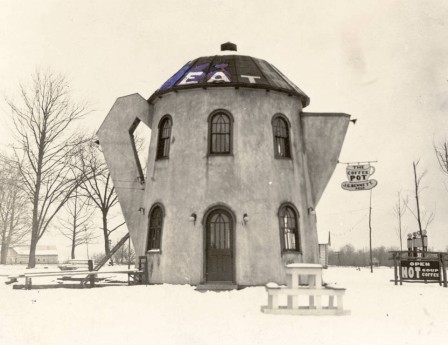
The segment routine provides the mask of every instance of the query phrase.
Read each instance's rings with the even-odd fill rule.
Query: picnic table
[[[285,266],[287,286],[281,286],[275,283],[270,283],[266,284],[266,290],[268,294],[268,306],[263,306],[261,310],[265,313],[282,314],[317,315],[337,315],[346,314],[349,312],[343,309],[343,298],[346,289],[344,288],[326,285],[322,281],[322,265],[310,263],[294,263]],[[307,304],[303,306],[299,306],[299,296],[308,296]],[[287,302],[286,306],[279,306],[279,296],[287,296]],[[322,303],[322,296],[328,296],[328,305],[323,307]],[[335,307],[334,298],[337,297],[337,304]]]
[[[95,271],[84,270],[70,271],[48,272],[34,272],[22,274],[14,277],[10,277],[11,284],[13,282],[17,282],[17,278],[25,278],[25,285],[22,287],[26,289],[39,288],[48,288],[55,287],[54,284],[49,284],[33,286],[32,278],[51,277],[66,277],[81,276],[85,278],[80,280],[79,287],[95,287],[95,278],[99,275],[108,275],[125,274],[129,277],[136,277],[135,281],[143,282],[142,277],[144,275],[144,271],[136,269],[128,269],[126,270],[111,270]],[[129,278],[127,283],[130,284]],[[16,278],[13,281],[12,278]],[[62,286],[57,284],[56,286]],[[14,287],[19,288],[20,286]]]

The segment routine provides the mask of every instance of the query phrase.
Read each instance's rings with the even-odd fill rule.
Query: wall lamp
[[[316,213],[315,209],[313,207],[309,207],[308,210],[308,214],[311,215],[315,215]]]
[[[249,219],[249,217],[246,212],[243,216],[243,222],[245,226],[246,224],[247,222],[248,224]]]
[[[145,211],[145,208],[141,207],[138,209],[139,213],[140,211],[143,215]]]
[[[195,225],[197,217],[196,213],[192,213],[189,218],[190,221],[194,223],[194,225]]]

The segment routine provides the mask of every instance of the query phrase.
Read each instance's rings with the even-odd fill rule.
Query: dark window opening
[[[217,113],[212,116],[210,123],[210,154],[231,154],[231,119],[227,114],[223,113]]]
[[[171,119],[168,117],[164,117],[161,121],[159,127],[159,134],[157,150],[157,154],[156,158],[159,159],[164,158],[169,158],[170,142],[171,130],[172,124]]]
[[[151,212],[150,217],[149,224],[148,239],[147,250],[156,249],[160,249],[161,238],[163,222],[163,212],[160,206],[155,206]]]
[[[300,251],[300,247],[298,229],[298,225],[296,213],[290,206],[283,206],[280,210],[279,214],[280,228],[281,241],[283,250],[289,250]]]
[[[275,157],[291,158],[290,147],[289,130],[287,122],[281,117],[276,117],[273,122],[274,142]]]

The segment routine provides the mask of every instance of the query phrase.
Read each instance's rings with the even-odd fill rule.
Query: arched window
[[[157,249],[161,249],[161,239],[163,224],[163,220],[164,216],[162,206],[156,205],[151,209],[149,217],[149,227],[147,245],[147,250]]]
[[[289,131],[289,127],[287,121],[281,116],[276,116],[273,120],[272,124],[273,128],[274,142],[274,147],[275,157],[280,158],[291,158],[290,144]]]
[[[210,216],[208,227],[210,228],[209,232],[210,240],[209,242],[210,248],[217,249],[230,249],[231,247],[230,239],[231,233],[231,225],[229,216],[222,212],[216,212]]]
[[[210,117],[209,128],[209,154],[231,154],[232,146],[232,120],[230,116],[224,112],[220,111],[221,112],[217,112]]]
[[[172,125],[172,121],[170,116],[164,116],[161,120],[159,124],[158,140],[157,151],[156,159],[169,158],[170,143],[171,129]]]
[[[281,238],[282,250],[287,250],[300,251],[300,241],[298,225],[298,221],[296,212],[290,205],[284,205],[280,208],[279,212],[280,234]]]

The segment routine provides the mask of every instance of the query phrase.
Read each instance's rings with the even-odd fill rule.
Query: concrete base
[[[347,310],[340,310],[336,308],[331,308],[325,307],[321,309],[305,307],[301,307],[293,309],[288,308],[285,306],[280,306],[279,308],[273,309],[268,308],[268,306],[262,306],[261,309],[262,312],[267,314],[288,315],[312,315],[316,316],[335,315],[349,315],[351,311]]]

